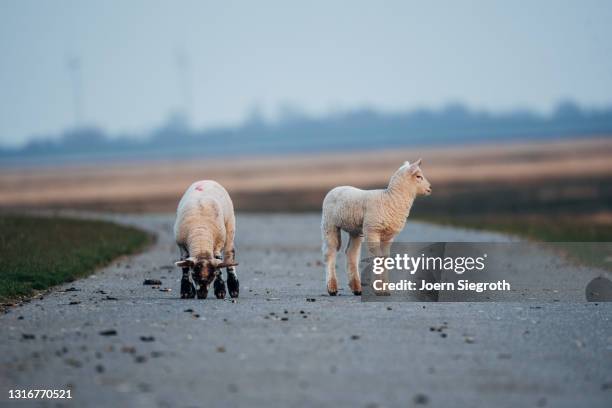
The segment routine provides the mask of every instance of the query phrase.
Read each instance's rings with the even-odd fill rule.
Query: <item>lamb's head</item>
[[[390,184],[398,183],[409,188],[415,195],[430,195],[432,192],[432,188],[430,183],[426,178],[421,168],[422,160],[420,159],[411,164],[407,161],[403,164],[393,176]]]
[[[236,263],[223,262],[222,260],[214,258],[196,257],[190,257],[176,262],[175,265],[181,268],[188,268],[192,270],[194,279],[200,282],[207,283],[212,282],[216,276],[216,273],[219,269],[239,265]]]

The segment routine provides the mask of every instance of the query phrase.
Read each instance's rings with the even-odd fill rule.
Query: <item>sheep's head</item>
[[[220,259],[212,258],[211,259],[194,257],[190,257],[176,262],[175,265],[181,268],[188,268],[192,270],[194,278],[198,281],[206,283],[211,282],[215,277],[218,270],[227,267],[236,266],[239,264],[232,262],[224,262]]]
[[[401,176],[404,181],[410,181],[410,184],[415,186],[415,191],[417,195],[430,195],[432,192],[432,188],[430,182],[426,178],[420,166],[423,160],[419,159],[417,161],[411,164],[409,162],[405,162],[398,172]]]

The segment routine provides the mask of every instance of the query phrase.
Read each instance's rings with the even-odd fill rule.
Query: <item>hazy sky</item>
[[[162,1],[138,0],[60,1],[0,0],[0,145],[19,145],[33,136],[58,132],[75,124],[75,114],[72,83],[67,61],[75,57],[80,60],[83,121],[116,132],[143,132],[164,122],[170,113],[182,109],[186,101],[180,78],[186,79],[192,96],[191,122],[198,127],[232,124],[242,120],[258,105],[267,117],[274,117],[280,105],[290,103],[316,115],[368,105],[385,110],[400,110],[423,106],[436,108],[457,100],[472,107],[498,111],[522,106],[546,112],[561,99],[570,98],[588,106],[602,106],[612,103],[612,1],[357,1]],[[180,72],[178,60],[187,61],[187,69]]]

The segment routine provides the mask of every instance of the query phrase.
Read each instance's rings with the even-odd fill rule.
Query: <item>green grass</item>
[[[518,215],[481,216],[433,217],[424,218],[420,220],[439,224],[506,233],[541,242],[572,243],[565,245],[555,245],[556,249],[564,253],[571,259],[582,265],[590,266],[612,270],[609,259],[612,252],[612,224],[589,222],[585,218],[564,216],[555,216],[551,217]],[[600,244],[574,244],[583,242]]]
[[[420,218],[424,221],[440,224],[470,228],[474,229],[494,231],[511,234],[538,241],[549,242],[612,242],[612,224],[608,224],[588,222],[578,217],[556,217],[513,215],[499,215],[495,216],[462,216],[446,217],[436,216]]]
[[[137,229],[102,221],[81,220],[55,217],[51,218],[11,215],[0,215],[0,299],[3,301],[31,295],[37,290],[41,290],[91,274],[96,268],[109,263],[113,259],[121,255],[134,253],[152,241],[150,235]]]

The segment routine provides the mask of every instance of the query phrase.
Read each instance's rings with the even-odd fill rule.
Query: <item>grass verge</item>
[[[538,241],[551,242],[612,242],[612,223],[600,223],[589,221],[579,217],[559,216],[546,217],[542,216],[520,215],[510,215],[506,216],[502,215],[491,216],[456,216],[450,217],[436,216],[419,218],[423,221],[439,224],[483,230],[495,231],[514,235]]]
[[[103,221],[73,219],[57,217],[52,218],[17,215],[0,215],[0,300],[5,301],[31,295],[37,290],[41,290],[91,274],[96,268],[106,264],[118,256],[135,253],[153,240],[150,235],[135,228],[127,227]]]
[[[594,245],[575,245],[555,246],[560,249],[571,259],[581,264],[611,270],[610,255],[612,251],[612,222],[597,222],[576,216],[558,216],[548,217],[525,215],[515,215],[507,216],[499,215],[497,216],[480,216],[435,217],[419,218],[423,221],[444,225],[499,232],[510,234],[536,241],[562,243],[601,243]]]

